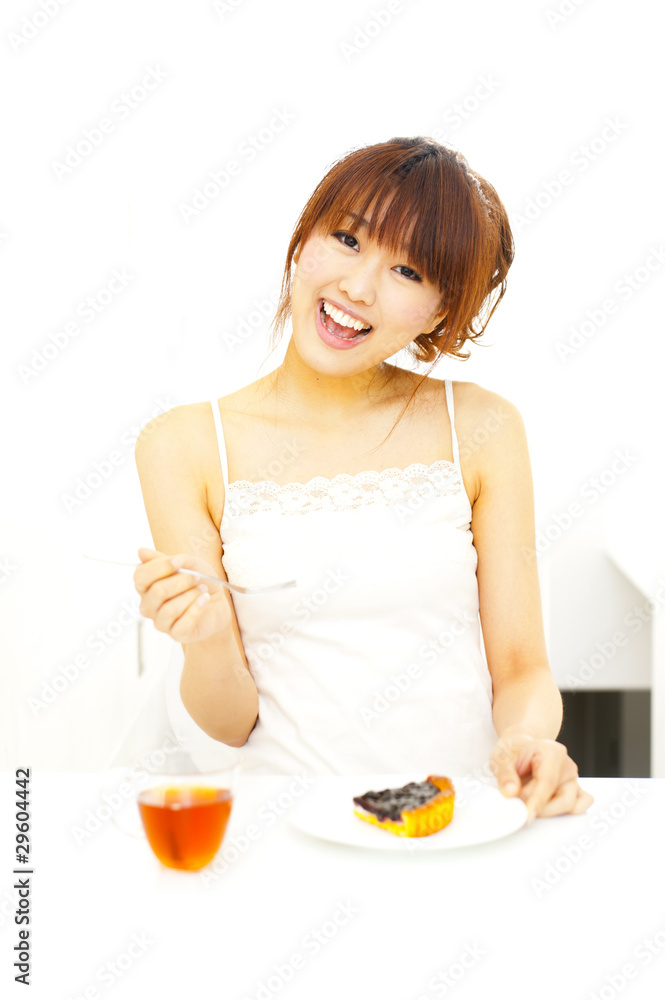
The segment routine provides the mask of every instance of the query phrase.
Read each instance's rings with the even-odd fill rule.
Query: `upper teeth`
[[[371,328],[371,324],[364,324],[359,320],[353,318],[331,305],[325,300],[323,300],[323,308],[326,313],[331,315],[336,322],[340,325],[356,329],[358,331]]]

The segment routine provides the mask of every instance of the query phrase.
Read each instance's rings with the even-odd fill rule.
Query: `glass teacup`
[[[228,825],[242,761],[229,764],[226,759],[222,764],[209,759],[203,767],[197,766],[189,753],[182,749],[165,755],[157,768],[135,768],[128,778],[142,827],[134,820],[119,822],[120,816],[113,816],[115,826],[131,836],[146,837],[152,850],[161,863],[167,867],[192,871],[201,869],[212,860],[220,848]]]

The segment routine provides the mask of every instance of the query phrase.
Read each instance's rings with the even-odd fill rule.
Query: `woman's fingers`
[[[539,817],[545,817],[559,815],[566,813],[580,814],[586,812],[595,800],[593,796],[580,787],[576,778],[571,777],[560,785],[555,794],[540,810]],[[536,783],[534,778],[530,777],[522,787],[520,797],[527,803]]]
[[[490,766],[497,780],[500,790],[507,795],[515,795],[520,791],[521,779],[516,767],[522,746],[533,738],[525,734],[512,737],[499,739],[490,758]]]
[[[571,779],[560,784],[551,798],[539,807],[538,812],[538,817],[545,817],[558,815],[572,812],[578,796],[578,787],[576,779]],[[532,809],[530,798],[527,804]]]
[[[506,759],[498,761],[495,758],[492,764],[492,769],[494,773],[501,791],[508,795],[513,795],[518,793],[520,789],[520,777],[515,768],[514,762]]]
[[[579,787],[578,781],[579,773],[577,765],[568,755],[567,748],[556,740],[532,738],[527,734],[513,733],[498,741],[490,758],[490,763],[501,790],[509,796],[518,795],[527,805],[530,822],[538,816],[545,817],[569,813],[584,813],[594,801],[592,796]],[[510,784],[517,785],[510,791]]]
[[[172,633],[174,626],[192,606],[201,611],[207,603],[207,599],[200,605],[195,604],[200,598],[206,596],[199,587],[195,586],[172,598],[163,602],[154,616],[153,620],[156,628],[160,631]]]
[[[194,642],[226,629],[232,621],[231,603],[228,598],[226,589],[212,580],[208,582],[187,572],[178,572],[179,567],[216,577],[215,569],[207,562],[199,557],[186,554],[178,554],[173,557],[142,546],[138,551],[142,563],[135,569],[134,580],[136,589],[141,596],[139,610],[143,616],[152,620],[158,630],[168,634],[177,641],[183,643]]]
[[[543,760],[534,757],[533,765],[535,782],[532,790],[526,802],[530,821],[543,814],[543,809],[555,794],[559,786],[559,762],[550,758]]]
[[[586,812],[595,800],[592,795],[578,786],[578,790],[577,799],[571,813],[578,814]]]
[[[139,609],[143,616],[153,621],[157,630],[171,634],[175,624],[193,607],[199,612],[203,610],[202,606],[196,604],[197,600],[208,592],[208,588],[195,577],[180,572],[172,565],[171,557],[147,548],[140,548],[138,552],[143,564],[135,570],[134,579],[136,588],[141,597]],[[183,632],[182,625],[178,632]]]
[[[142,594],[139,609],[145,617],[154,618],[165,603],[184,593],[196,590],[201,584],[207,592],[207,586],[197,578],[184,574],[174,572],[172,576],[166,577],[156,581]]]
[[[516,769],[519,774],[526,777],[529,773],[534,781],[528,798],[524,789],[522,790],[529,812],[529,821],[539,816],[552,814],[545,811],[549,803],[557,800],[561,789],[577,778],[578,773],[577,766],[568,756],[567,750],[563,745],[552,740],[539,740],[524,746],[516,762]],[[570,790],[566,789],[562,794],[565,800],[572,803]]]
[[[207,583],[210,592],[222,592],[226,589],[221,582],[217,583],[218,574],[210,564],[202,558],[185,553],[179,553],[173,556],[151,550],[147,548],[142,548],[138,550],[142,563],[135,569],[134,578],[135,587],[140,594],[144,593],[157,581],[171,577],[188,580],[190,587],[202,581],[194,574],[198,572],[214,578]],[[192,570],[191,576],[186,573],[177,572],[181,569]]]
[[[205,581],[209,590],[212,594],[216,593],[227,592],[216,571],[211,565],[199,557],[187,554],[178,554],[171,558],[171,563],[174,568],[179,569],[190,570],[194,573],[199,572],[214,578],[210,580]],[[199,578],[193,577],[195,580]]]
[[[201,617],[207,610],[212,599],[210,593],[200,594],[198,598],[193,601],[180,617],[175,620],[171,627],[170,632],[171,637],[177,641],[194,641],[201,637]]]
[[[140,548],[137,553],[142,560],[141,564],[136,568],[133,576],[135,588],[139,594],[144,594],[152,585],[155,581],[174,574],[175,570],[171,563],[168,555],[145,548]],[[150,558],[145,556],[150,553]],[[180,576],[184,574],[176,574]]]
[[[545,817],[571,813],[576,814],[584,813],[594,802],[593,796],[581,788],[576,779],[571,779],[561,784],[555,795],[539,812],[539,816]]]
[[[138,549],[138,554],[142,564],[149,561],[160,555],[161,554],[156,551],[146,547],[142,547]]]
[[[177,568],[184,560],[198,563],[196,568],[213,575],[212,568],[196,557],[177,556],[173,557],[160,553],[156,553],[146,548],[138,549],[140,555],[152,554],[153,558],[148,559],[136,568],[134,575],[135,588],[142,598],[140,608],[142,614],[147,617],[153,617],[163,602],[187,590],[194,588],[203,583],[200,577],[179,572]],[[210,587],[205,583],[205,589],[210,590],[216,588],[212,581]],[[176,560],[176,567],[172,564]]]

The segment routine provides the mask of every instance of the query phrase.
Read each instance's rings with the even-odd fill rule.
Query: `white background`
[[[556,18],[556,3],[401,1],[378,31],[374,18],[388,3],[237,0],[235,4],[71,0],[66,4],[4,1],[0,17],[2,56],[0,267],[4,362],[0,376],[3,413],[2,623],[0,763],[73,770],[102,767],[130,717],[136,670],[136,626],[128,626],[103,654],[91,653],[90,637],[116,620],[123,602],[135,601],[130,570],[88,563],[82,551],[132,560],[139,545],[151,544],[131,444],[139,428],[163,408],[225,395],[274,369],[283,356],[291,329],[268,358],[268,318],[238,347],[227,339],[264,300],[276,299],[290,235],[306,199],[328,168],[350,149],[400,136],[430,135],[451,143],[496,187],[510,215],[517,249],[505,296],[468,363],[446,358],[433,375],[477,382],[517,404],[529,435],[539,531],[555,524],[591,477],[609,468],[618,450],[629,450],[637,460],[570,528],[543,546],[540,562],[552,666],[559,680],[612,634],[632,607],[653,593],[665,566],[660,510],[663,485],[661,415],[663,266],[651,252],[665,249],[662,185],[662,40],[650,1],[563,3]],[[603,670],[596,686],[649,686],[650,644],[647,626]],[[180,209],[230,159],[240,160],[242,171],[188,223]],[[610,297],[619,305],[565,362],[555,348]],[[105,289],[115,268],[132,280],[91,323],[76,313],[81,301]],[[113,130],[59,180],[53,165],[107,117]],[[115,451],[121,455],[111,475],[70,511],[62,498]],[[45,708],[30,708],[48,683],[84,652],[91,662]],[[277,108],[294,117],[250,162],[241,146],[269,122]],[[81,331],[37,372],[35,357],[72,320]],[[164,77],[129,114],[116,109],[151,69]],[[629,298],[620,297],[618,284],[650,259],[654,268]],[[567,168],[573,180],[553,198],[557,176]],[[612,142],[598,139],[609,121],[619,124]]]

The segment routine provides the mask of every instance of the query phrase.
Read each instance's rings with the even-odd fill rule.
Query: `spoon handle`
[[[296,586],[296,581],[294,580],[262,587],[245,587],[238,585],[228,583],[220,578],[204,574],[200,572],[183,568],[177,568],[176,572],[183,573],[213,581],[232,592],[243,594],[255,594],[264,593],[286,589]],[[127,566],[137,568],[141,563],[113,560],[83,554],[85,558],[104,563]]]

